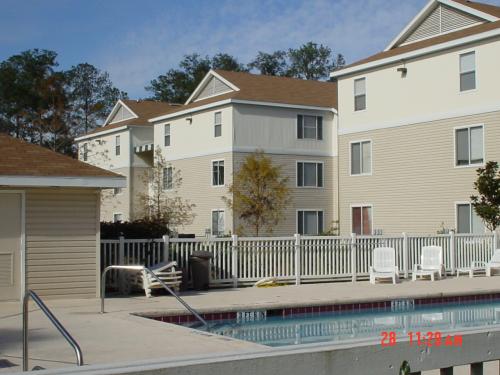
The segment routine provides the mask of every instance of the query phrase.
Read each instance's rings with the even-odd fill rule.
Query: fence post
[[[231,247],[232,255],[232,265],[231,267],[232,271],[233,287],[236,288],[238,287],[238,236],[236,235],[232,235],[232,249]]]
[[[125,240],[124,236],[120,236],[119,239],[118,258],[117,256],[118,265],[124,265],[125,263]],[[125,282],[125,275],[123,271],[124,270],[117,270],[118,274],[118,279],[117,277],[118,284],[118,288],[121,294],[125,294],[126,293]]]
[[[498,243],[498,233],[495,229],[495,231],[493,231],[493,244],[492,255],[498,247],[499,249],[500,247]]]
[[[451,274],[455,274],[456,264],[456,255],[455,236],[455,232],[454,230],[450,230],[450,260]]]
[[[169,261],[169,253],[170,243],[170,239],[168,235],[163,235],[163,241],[164,245],[163,249],[164,253],[164,262],[168,263]]]
[[[300,285],[301,283],[301,236],[300,234],[296,234],[294,235],[295,239],[295,271],[296,285]]]
[[[357,278],[357,270],[356,251],[356,245],[357,247],[356,240],[356,235],[355,233],[351,233],[351,264],[352,278],[352,282],[356,282]]]
[[[406,233],[404,233],[402,234],[403,238],[403,264],[404,278],[407,279],[409,275],[408,260],[408,249],[409,251],[408,242],[408,237]]]

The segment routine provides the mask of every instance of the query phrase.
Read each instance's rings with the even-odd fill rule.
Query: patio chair
[[[492,258],[490,260],[486,265],[486,274],[489,278],[491,275],[492,268],[493,269],[500,270],[500,249],[496,249],[494,253]]]
[[[158,264],[150,268],[153,273],[163,282],[177,292],[179,291],[182,280],[182,270],[176,270],[177,262],[173,261],[171,262]],[[163,286],[154,278],[148,273],[142,270],[142,286],[144,290],[147,297],[151,297],[151,290],[157,288],[163,288]]]
[[[373,249],[373,266],[370,266],[369,272],[370,276],[370,283],[375,284],[377,279],[392,279],[393,284],[396,284],[399,278],[398,275],[399,271],[396,265],[395,252],[394,248],[383,247]]]
[[[414,265],[412,277],[412,281],[416,280],[418,276],[422,277],[426,276],[430,276],[431,280],[434,282],[436,274],[440,278],[445,277],[445,270],[443,262],[443,252],[442,247],[438,246],[424,246],[422,249],[421,259],[421,263]]]

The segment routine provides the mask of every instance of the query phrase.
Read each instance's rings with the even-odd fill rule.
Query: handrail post
[[[356,237],[356,233],[351,233],[351,264],[352,278],[352,282],[356,282],[357,280],[357,271],[356,248],[357,244]]]
[[[295,239],[295,284],[300,286],[301,282],[301,236],[300,234],[296,234],[294,235]]]
[[[28,360],[29,362],[28,353],[28,325],[29,327],[28,318],[28,307],[29,295],[29,291],[26,291],[25,295],[23,297],[23,328],[22,326],[23,332],[23,344],[22,342],[23,348],[23,371],[28,371]]]
[[[456,253],[455,238],[455,234],[454,230],[450,230],[450,260],[451,274],[455,274],[456,264]],[[446,273],[446,268],[445,271]]]
[[[236,235],[232,235],[232,245],[231,249],[232,255],[232,266],[231,264],[232,271],[233,287],[236,288],[238,287],[238,263],[239,265],[238,258],[238,236]]]
[[[405,232],[402,234],[403,238],[403,258],[404,278],[407,279],[409,275],[408,262],[408,249],[409,251],[408,242],[408,237],[406,233]]]
[[[168,263],[169,261],[169,255],[170,243],[170,239],[168,235],[164,235],[163,238],[164,248],[163,246],[164,256],[164,262]]]

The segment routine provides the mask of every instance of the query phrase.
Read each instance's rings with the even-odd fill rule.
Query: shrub
[[[139,239],[160,238],[164,235],[170,235],[170,232],[166,226],[161,224],[144,220],[135,220],[137,221],[125,222],[101,222],[100,229],[101,227],[101,239],[117,239],[122,236],[128,239]]]

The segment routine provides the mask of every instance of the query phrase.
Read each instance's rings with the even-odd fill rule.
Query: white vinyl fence
[[[372,262],[372,250],[377,247],[393,247],[396,251],[396,261],[402,277],[408,278],[415,264],[419,263],[422,246],[435,245],[443,247],[445,267],[448,273],[453,275],[457,268],[470,266],[472,261],[489,261],[495,248],[500,248],[499,240],[497,234],[473,235],[456,234],[452,233],[443,235],[415,235],[387,236],[313,237],[303,236],[250,238],[234,236],[230,238],[197,238],[183,239],[164,237],[160,239],[144,240],[101,240],[101,269],[113,264],[139,264],[149,266],[166,261],[177,261],[178,265],[188,274],[190,254],[197,251],[206,251],[212,253],[211,268],[211,286],[247,285],[268,277],[275,277],[281,281],[298,284],[305,282],[366,279]],[[108,282],[112,285],[117,282],[116,274],[110,273]]]

